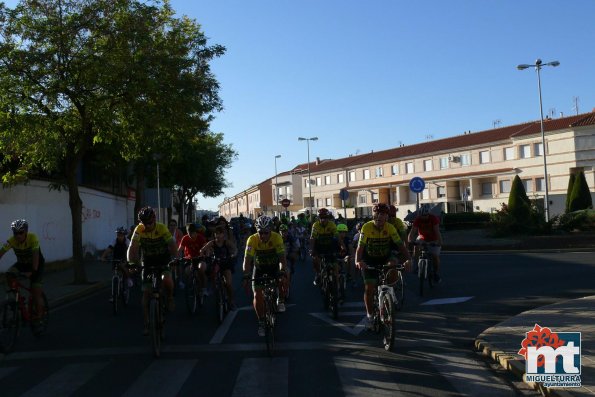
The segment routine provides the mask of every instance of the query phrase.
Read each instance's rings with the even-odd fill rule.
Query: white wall
[[[52,261],[72,258],[72,234],[70,209],[68,203],[68,191],[49,190],[47,181],[34,181],[24,185],[0,188],[0,240],[3,244],[12,234],[10,227],[11,222],[16,219],[26,219],[29,224],[29,230],[37,235],[40,241],[41,249],[46,261]],[[94,254],[96,249],[102,250],[115,239],[115,230],[118,226],[131,227],[133,219],[134,201],[117,196],[87,188],[80,187],[79,191],[83,205],[82,217],[83,221],[82,240],[85,251]],[[0,272],[11,266],[16,260],[12,250],[0,260]]]

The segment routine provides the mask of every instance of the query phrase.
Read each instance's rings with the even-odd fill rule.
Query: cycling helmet
[[[393,205],[390,205],[389,210],[389,216],[392,217],[396,217],[397,212],[397,208]]]
[[[321,219],[329,218],[331,214],[330,214],[329,210],[325,208],[322,208],[318,210],[318,217]]]
[[[127,229],[121,226],[119,227],[114,231],[118,234],[126,234],[128,233]]]
[[[279,227],[279,231],[288,231],[288,226],[284,224],[281,224]]]
[[[138,220],[143,223],[149,222],[155,218],[156,216],[155,212],[153,208],[149,206],[142,208],[138,213]]]
[[[387,204],[383,203],[378,203],[373,206],[373,212],[376,213],[382,213],[389,214],[390,212],[389,206]]]
[[[359,231],[360,231],[364,224],[364,222],[358,222],[356,225],[356,230]]]
[[[429,204],[424,204],[420,206],[419,211],[419,215],[422,216],[428,215],[430,212],[430,208]]]
[[[340,232],[348,232],[348,228],[346,224],[338,224],[337,227],[337,231]]]
[[[270,230],[272,227],[272,219],[265,215],[263,215],[256,219],[255,226],[257,230],[257,231],[266,230]]]
[[[14,221],[11,223],[11,228],[13,232],[13,233],[22,232],[27,232],[28,230],[28,222],[23,219],[19,219]]]

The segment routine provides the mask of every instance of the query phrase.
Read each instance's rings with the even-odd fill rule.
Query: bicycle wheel
[[[153,351],[155,357],[160,357],[161,337],[161,323],[159,303],[157,299],[154,297],[150,299],[149,308],[149,324],[151,340]]]
[[[130,297],[130,288],[128,285],[128,280],[124,281],[121,283],[122,289],[121,293],[122,303],[125,307],[128,305]]]
[[[18,336],[20,325],[20,316],[17,305],[15,301],[6,301],[0,308],[0,351],[7,353],[11,352],[14,348]]]
[[[118,276],[113,276],[112,279],[112,294],[111,298],[112,302],[113,313],[115,316],[118,312],[119,299],[120,285],[120,280]]]
[[[435,272],[433,260],[429,259],[428,262],[429,262],[427,268],[427,275],[428,281],[430,288],[433,288],[435,283]]]
[[[267,299],[265,302],[265,308],[266,312],[265,319],[265,334],[266,346],[268,355],[272,357],[274,353],[274,348],[275,338],[274,334],[275,320],[275,316],[274,309],[272,303]]]
[[[221,323],[222,323],[224,319],[225,315],[225,297],[226,293],[227,292],[223,291],[223,288],[220,277],[217,277],[216,286],[216,298],[217,316],[220,324]]]
[[[382,302],[380,302],[380,325],[383,339],[383,343],[385,350],[389,351],[392,349],[394,342],[394,308],[392,298],[389,293],[385,293],[382,298]]]
[[[328,305],[331,311],[333,319],[337,320],[338,316],[338,308],[337,283],[335,279],[334,275],[331,275],[328,280]]]
[[[33,333],[36,338],[40,336],[47,331],[48,324],[49,318],[49,306],[47,296],[42,291],[42,300],[43,304],[42,311],[41,315],[39,315],[39,321],[36,328],[35,323],[31,322],[31,328]],[[31,303],[30,310],[30,317],[35,318],[37,313],[36,312],[36,306]]]
[[[397,272],[397,279],[395,284],[393,288],[394,288],[395,298],[396,296],[395,306],[396,310],[401,310],[403,306],[404,302],[404,282],[402,273],[399,269]]]
[[[420,259],[418,263],[419,271],[418,269],[419,283],[419,292],[420,296],[423,296],[423,292],[425,280],[427,276],[427,260],[423,259]]]
[[[191,276],[191,280],[188,280],[185,290],[186,294],[186,303],[187,309],[189,314],[193,314],[196,313],[198,305],[198,288],[196,280],[193,273]]]

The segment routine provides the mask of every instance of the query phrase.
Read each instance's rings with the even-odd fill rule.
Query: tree
[[[522,222],[528,220],[531,209],[531,203],[527,195],[523,184],[519,176],[516,175],[512,183],[511,189],[509,194],[508,209],[509,212],[517,222]]]
[[[565,213],[566,213],[570,212],[569,207],[570,209],[570,201],[574,183],[576,178],[576,174],[570,174],[569,181],[567,189],[567,194],[565,204]]]
[[[167,163],[174,157],[170,149],[192,136],[206,134],[214,111],[222,108],[218,93],[219,85],[210,71],[208,61],[224,53],[222,46],[208,47],[198,24],[186,18],[176,19],[168,1],[100,0],[22,0],[12,11],[0,3],[0,60],[3,66],[0,70],[0,147],[5,162],[18,161],[18,169],[10,169],[4,180],[14,181],[29,172],[39,170],[46,172],[68,189],[71,214],[75,283],[86,283],[82,246],[82,203],[78,189],[77,172],[82,160],[93,146],[101,143],[135,164],[137,179],[142,187],[146,167],[154,164],[153,155],[159,152]]]
[[[569,212],[572,212],[585,209],[592,208],[592,199],[590,190],[588,185],[583,171],[580,171],[576,177],[572,190],[570,198],[569,208]]]

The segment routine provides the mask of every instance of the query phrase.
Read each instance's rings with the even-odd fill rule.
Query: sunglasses
[[[23,231],[19,231],[17,232],[13,232],[13,235],[23,235],[27,232]]]
[[[258,234],[261,235],[267,235],[271,233],[270,231],[258,231]]]

